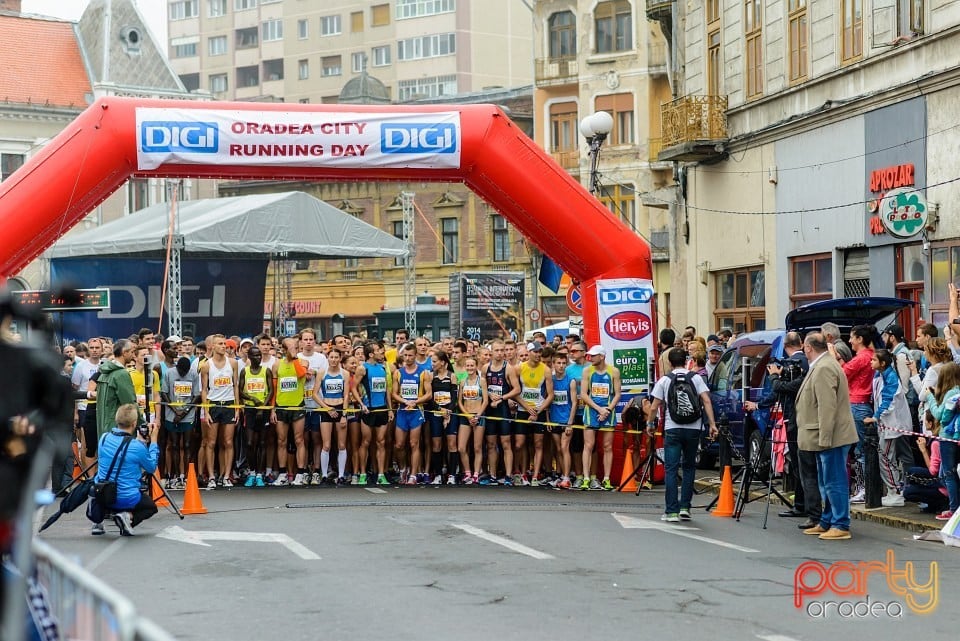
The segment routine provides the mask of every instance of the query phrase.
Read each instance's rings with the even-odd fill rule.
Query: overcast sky
[[[31,13],[56,17],[71,20],[78,20],[89,3],[89,0],[22,0],[22,12]],[[167,5],[167,0],[134,0],[140,11],[144,15],[147,25],[159,42],[162,51],[166,53],[166,44],[167,30],[165,9]]]

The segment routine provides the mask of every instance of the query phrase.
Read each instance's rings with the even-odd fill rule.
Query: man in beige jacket
[[[850,446],[859,441],[850,406],[849,390],[846,377],[836,359],[829,356],[827,344],[822,333],[811,333],[805,337],[803,348],[809,362],[809,371],[799,390],[796,403],[799,449],[817,453],[818,484],[824,504],[820,524],[805,530],[804,534],[817,535],[824,540],[850,540],[849,485],[846,468],[847,454]]]

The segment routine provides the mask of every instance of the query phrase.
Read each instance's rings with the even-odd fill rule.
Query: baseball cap
[[[905,336],[903,327],[900,325],[895,323],[889,325],[884,329],[882,333],[891,335],[895,337],[899,342],[903,342]]]
[[[166,340],[171,342],[174,343],[179,343],[183,342],[183,340],[180,336],[176,335],[170,335]]]
[[[542,350],[542,346],[539,342],[533,341],[534,342],[529,342],[526,346],[527,351],[539,352]]]
[[[227,339],[225,342],[226,347],[236,349],[237,347],[237,343],[232,339]]]
[[[587,356],[601,355],[605,356],[606,352],[605,348],[601,345],[595,345],[587,351]]]
[[[243,338],[240,342],[240,343],[241,348],[244,344],[249,344],[253,345],[254,341],[250,338],[246,337],[248,338]]]
[[[710,352],[718,352],[722,353],[724,351],[724,347],[722,345],[716,344],[711,346],[710,346],[707,351]]]

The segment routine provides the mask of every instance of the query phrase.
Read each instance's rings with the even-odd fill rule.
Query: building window
[[[446,218],[441,219],[442,241],[442,248],[443,252],[441,264],[456,264],[459,260],[459,232],[458,228],[459,222],[457,218]]]
[[[208,38],[208,55],[211,56],[223,55],[227,53],[227,36],[217,36]]]
[[[208,0],[208,17],[212,18],[215,17],[220,17],[226,15],[227,11],[227,0]]]
[[[944,243],[933,247],[930,251],[930,279],[931,289],[929,293],[929,301],[931,321],[939,327],[943,327],[949,321],[948,316],[948,283],[960,283],[960,244],[950,244]]]
[[[841,61],[845,63],[859,59],[863,52],[863,0],[840,0],[842,29]]]
[[[613,128],[607,139],[608,145],[626,145],[635,143],[634,126],[634,98],[632,93],[623,93],[596,97],[595,111],[607,111],[613,118]]]
[[[283,38],[283,23],[281,19],[275,19],[262,22],[262,39],[264,42],[282,40]]]
[[[716,307],[714,313],[716,329],[728,328],[737,333],[766,329],[765,310],[765,274],[762,266],[752,267],[714,273]]]
[[[298,77],[301,81],[309,78],[309,59],[302,59],[298,61]]]
[[[719,0],[708,0],[706,5],[707,23],[707,87],[708,95],[720,95],[721,61],[721,23],[719,5]]]
[[[412,60],[456,54],[456,36],[453,32],[444,34],[435,34],[398,41],[398,60]]]
[[[550,151],[557,162],[565,169],[573,169],[579,166],[578,112],[576,102],[553,103],[550,107],[551,134]]]
[[[223,73],[224,74],[214,74],[209,76],[209,91],[214,94],[225,93],[228,89],[228,79],[227,74]]]
[[[789,78],[792,83],[805,79],[808,73],[808,49],[807,4],[806,0],[788,0],[789,37],[790,59],[790,71]]]
[[[898,35],[905,37],[911,37],[915,35],[922,35],[924,32],[924,0],[897,0]]]
[[[296,260],[294,263],[294,269],[297,271],[308,271],[310,268],[310,260]]]
[[[21,154],[0,153],[0,181],[4,180],[7,178],[24,164],[25,160],[25,155]]]
[[[549,58],[554,59],[562,59],[576,56],[576,20],[574,14],[570,11],[565,11],[552,14],[548,19],[549,31]]]
[[[744,0],[744,18],[746,45],[746,90],[748,99],[758,96],[763,92],[763,79],[762,72],[763,60],[762,49],[763,45],[762,30],[761,0]]]
[[[259,83],[259,65],[251,65],[253,66],[240,67],[236,69],[237,77],[236,85],[238,88],[249,87],[256,87]]]
[[[308,39],[309,35],[309,20],[305,19],[299,19],[297,23],[298,33],[298,39],[304,40]]]
[[[402,240],[404,239],[403,226],[403,220],[397,220],[392,222],[392,233],[395,238]],[[395,266],[400,267],[405,265],[405,258],[401,257],[395,257],[394,262]]]
[[[506,220],[502,215],[494,214],[491,218],[493,238],[493,262],[504,262],[511,260],[511,249],[508,224]]]
[[[321,36],[328,36],[340,34],[342,30],[341,23],[341,15],[331,15],[329,16],[323,16],[320,18]]]
[[[185,58],[197,56],[197,42],[194,36],[191,41],[183,41],[183,39],[177,39],[173,41],[172,52],[174,58]]]
[[[284,62],[282,58],[278,59],[267,60],[263,61],[263,77],[265,81],[276,81],[284,79]]]
[[[345,269],[356,269],[359,265],[359,259],[354,257],[344,258],[344,265],[343,265]]]
[[[635,231],[636,231],[635,220],[636,209],[635,190],[632,184],[623,184],[615,183],[610,186],[603,186],[601,189],[600,201],[606,207],[622,222]]]
[[[334,56],[325,56],[321,58],[321,63],[322,67],[321,76],[326,77],[337,76],[342,75],[342,58],[339,54]]]
[[[915,336],[916,328],[922,321],[926,314],[928,303],[924,287],[926,279],[927,265],[925,253],[921,243],[906,245],[897,245],[895,249],[896,261],[896,284],[895,297],[915,301],[915,306],[904,310],[898,315],[898,320],[903,328],[907,337]]]
[[[385,46],[375,47],[372,49],[373,59],[373,67],[379,67],[391,65],[391,47],[387,45]]]
[[[833,298],[833,282],[832,255],[828,253],[816,255],[791,258],[791,285],[790,294],[791,308],[817,301],[826,300]]]
[[[198,17],[199,15],[199,0],[180,0],[169,4],[169,20],[174,21]]]
[[[363,22],[364,15],[362,11],[357,11],[350,14],[351,30],[352,33],[358,33],[363,31],[364,26]]]
[[[239,11],[257,8],[257,0],[234,0],[234,10]]]
[[[399,20],[443,13],[447,13],[455,11],[456,5],[454,0],[397,0],[396,5],[396,18]]]
[[[200,73],[192,73],[190,74],[186,74],[178,75],[184,87],[188,92],[194,92],[199,90],[200,80]]]
[[[632,38],[632,20],[630,3],[626,0],[599,2],[594,12],[596,44],[596,53],[606,53],[626,51],[633,49]]]
[[[149,179],[143,178],[130,178],[127,183],[127,213],[134,213],[149,206]]]
[[[255,26],[249,28],[239,29],[235,31],[235,48],[238,50],[255,48],[259,45],[258,38],[258,30]]]
[[[397,99],[401,102],[414,99],[456,95],[457,91],[457,80],[456,75],[423,78],[412,80],[402,80],[398,82],[399,95]]]
[[[390,9],[389,4],[382,4],[378,5],[374,5],[371,9],[371,26],[375,27],[382,26],[390,25]]]
[[[351,68],[353,73],[360,73],[365,70],[366,62],[366,54],[363,52],[356,52],[351,54]]]

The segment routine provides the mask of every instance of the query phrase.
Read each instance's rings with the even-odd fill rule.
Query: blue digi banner
[[[66,312],[62,314],[64,340],[84,340],[92,336],[126,337],[142,328],[157,329],[162,307],[164,320],[161,333],[166,334],[166,304],[162,302],[166,263],[159,259],[125,258],[85,258],[56,259],[51,260],[51,282],[54,288],[67,284],[79,288],[105,287],[110,290],[110,309],[97,312]],[[186,259],[181,262],[182,314],[183,333],[200,339],[213,332],[228,335],[252,336],[262,331],[267,260],[230,260]]]

